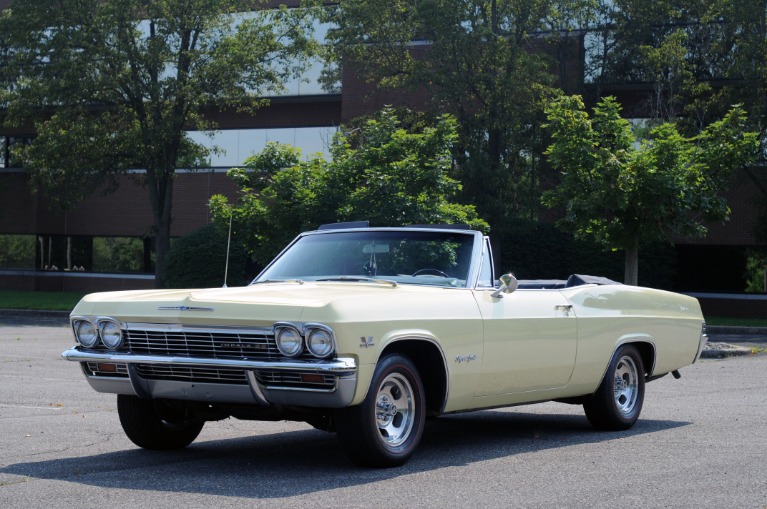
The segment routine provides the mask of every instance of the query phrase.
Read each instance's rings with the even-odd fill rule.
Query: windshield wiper
[[[397,288],[398,284],[396,281],[390,280],[373,278],[357,276],[339,276],[337,277],[317,279],[316,281],[336,281],[359,282],[371,282],[390,285]]]
[[[296,283],[300,285],[304,285],[305,281],[298,279],[267,279],[265,280],[255,281],[250,284],[273,283]]]

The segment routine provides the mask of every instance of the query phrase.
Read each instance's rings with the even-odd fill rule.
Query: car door
[[[520,289],[499,297],[493,297],[493,290],[477,289],[474,294],[483,320],[484,336],[484,349],[482,361],[482,370],[476,396],[486,396],[548,390],[563,387],[568,383],[574,368],[577,344],[577,319],[568,301],[558,290]]]

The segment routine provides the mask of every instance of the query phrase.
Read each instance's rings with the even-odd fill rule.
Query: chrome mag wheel
[[[422,437],[425,421],[425,393],[421,378],[415,365],[409,358],[401,354],[393,353],[383,356],[377,363],[366,398],[361,404],[339,410],[336,414],[336,427],[341,444],[352,461],[362,466],[380,468],[392,467],[402,465],[412,456]]]
[[[390,447],[397,447],[407,440],[413,428],[414,416],[413,390],[407,379],[401,373],[392,373],[384,379],[377,391],[375,409],[376,419],[381,440]]]
[[[614,379],[614,393],[615,403],[618,411],[625,415],[630,415],[635,408],[638,397],[639,375],[636,363],[628,356],[623,356],[618,361],[615,368]]]
[[[643,359],[637,346],[632,344],[626,344],[619,347],[611,360],[606,373],[600,385],[594,394],[585,399],[583,406],[588,420],[596,429],[617,431],[630,429],[638,420],[643,404],[645,384],[645,374]]]

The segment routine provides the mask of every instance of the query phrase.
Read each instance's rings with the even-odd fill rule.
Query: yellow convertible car
[[[495,278],[489,239],[481,233],[457,226],[368,227],[366,223],[343,223],[300,234],[249,286],[233,288],[112,292],[87,295],[74,309],[70,319],[77,345],[62,354],[79,365],[95,391],[117,394],[118,415],[125,433],[138,446],[150,449],[183,449],[197,437],[205,422],[231,417],[252,420],[299,420],[336,434],[352,461],[364,466],[385,467],[401,465],[411,457],[421,440],[426,416],[554,400],[583,405],[587,418],[596,429],[628,430],[637,421],[642,407],[646,383],[697,361],[707,337],[700,306],[693,297],[619,284],[604,278],[575,275],[566,280],[517,281],[511,273]]]

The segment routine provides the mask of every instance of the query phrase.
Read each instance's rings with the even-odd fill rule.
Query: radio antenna
[[[228,266],[229,262],[230,248],[232,229],[232,222],[233,214],[230,214],[229,228],[228,232],[227,245],[226,255],[225,268],[224,281],[223,288],[227,288]]]

